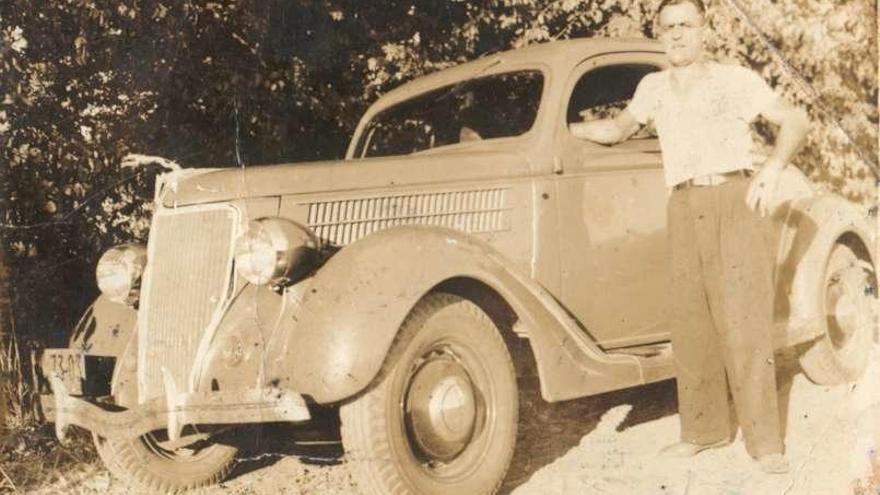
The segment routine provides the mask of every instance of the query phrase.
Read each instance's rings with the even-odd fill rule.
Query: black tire
[[[99,455],[112,474],[126,483],[140,488],[149,493],[177,493],[218,483],[228,475],[232,468],[238,448],[204,441],[197,442],[189,448],[181,448],[173,450],[163,447],[162,432],[156,432],[125,440],[107,439],[93,434],[94,444]]]
[[[806,375],[813,382],[822,385],[834,385],[855,381],[863,374],[872,350],[876,319],[876,304],[877,282],[874,267],[858,258],[852,249],[843,244],[836,244],[832,250],[827,263],[823,280],[824,285],[823,304],[826,317],[824,334],[812,344],[800,357],[800,364]]]
[[[347,463],[352,469],[359,487],[365,493],[386,495],[415,494],[493,494],[503,481],[512,457],[516,440],[519,402],[515,370],[503,338],[489,317],[474,304],[458,296],[433,292],[418,303],[402,325],[383,367],[370,389],[340,408],[341,432]]]

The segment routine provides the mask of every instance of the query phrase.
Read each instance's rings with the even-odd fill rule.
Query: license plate
[[[53,375],[57,376],[67,388],[68,392],[73,395],[82,395],[83,379],[85,375],[85,355],[82,351],[67,349],[46,349],[43,354],[41,363],[44,375],[48,378]]]

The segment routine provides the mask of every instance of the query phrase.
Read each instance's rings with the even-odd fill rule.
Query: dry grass
[[[81,434],[76,436],[69,447],[62,447],[56,440],[51,425],[38,426],[38,419],[33,406],[37,396],[34,380],[34,359],[21,360],[23,353],[14,334],[0,334],[0,493],[28,493],[35,489],[57,481],[62,473],[94,462],[95,456],[89,437]]]
[[[29,405],[32,404],[33,388],[28,382],[26,369],[32,373],[33,369],[29,366],[23,366],[20,349],[14,334],[5,336],[0,335],[0,427],[5,426],[20,427],[33,422],[35,418]]]
[[[77,472],[92,470],[98,461],[89,433],[77,429],[72,433],[69,445],[63,446],[58,443],[51,425],[43,425],[39,427],[21,427],[0,429],[0,493],[29,493],[35,490],[55,484]]]

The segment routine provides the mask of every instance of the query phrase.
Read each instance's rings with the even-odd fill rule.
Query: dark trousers
[[[668,203],[668,225],[673,277],[672,345],[676,363],[679,408],[683,441],[699,444],[713,443],[729,437],[734,430],[731,419],[728,390],[732,395],[736,416],[744,435],[747,451],[754,457],[783,452],[775,377],[772,341],[773,298],[772,261],[761,229],[760,218],[745,205],[745,195],[750,179],[738,177],[720,185],[673,190]]]

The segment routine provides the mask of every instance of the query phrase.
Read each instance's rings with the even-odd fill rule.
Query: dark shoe
[[[763,472],[770,474],[783,474],[788,472],[790,468],[788,461],[782,454],[770,454],[759,457],[758,462]]]
[[[727,439],[724,439],[717,442],[708,444],[699,444],[688,442],[681,442],[673,444],[662,449],[659,455],[663,457],[676,458],[685,458],[692,457],[702,451],[714,448],[719,448],[727,445],[731,442]]]

